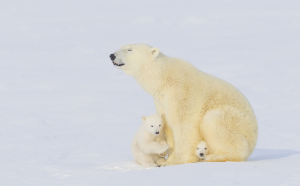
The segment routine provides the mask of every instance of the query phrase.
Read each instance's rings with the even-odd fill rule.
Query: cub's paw
[[[159,154],[160,157],[164,158],[168,155],[168,151],[164,151],[166,152]]]
[[[166,160],[162,158],[157,162],[158,167],[170,166],[173,165],[172,163],[168,162],[166,162]],[[161,159],[162,159],[162,160],[161,161]]]
[[[163,154],[164,153],[168,150],[169,146],[170,145],[165,145],[159,150],[161,151],[157,154]]]
[[[165,161],[166,163],[166,159],[165,158],[161,158],[157,160],[156,163],[158,166],[158,167],[162,167],[161,166]]]
[[[202,158],[204,159],[199,159],[198,162],[206,162],[206,158]]]

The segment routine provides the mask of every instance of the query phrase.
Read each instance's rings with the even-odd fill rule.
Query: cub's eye
[[[128,51],[132,51],[132,49],[128,49]]]
[[[205,150],[207,149],[206,147]]]
[[[196,149],[199,150],[199,148]]]
[[[161,126],[160,124],[159,127]]]
[[[153,125],[150,126],[153,127]]]

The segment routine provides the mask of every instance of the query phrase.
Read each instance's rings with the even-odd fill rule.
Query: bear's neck
[[[145,64],[140,70],[139,73],[134,76],[134,77],[141,87],[147,92],[154,97],[154,99],[158,100],[162,100],[163,94],[164,74],[165,70],[165,66],[163,61],[158,58]]]

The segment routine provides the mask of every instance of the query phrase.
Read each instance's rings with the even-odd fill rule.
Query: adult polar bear
[[[211,75],[205,73],[197,69],[187,61],[177,58],[169,57],[160,52],[158,48],[154,48],[145,44],[132,44],[122,46],[119,50],[109,56],[115,66],[134,78],[146,92],[153,96],[157,113],[164,115],[165,126],[164,130],[167,141],[170,146],[168,160],[161,165],[173,165],[186,163],[197,162],[198,158],[195,154],[195,150],[198,143],[203,140],[207,143],[210,153],[205,160],[211,162],[236,161],[244,161],[250,156],[255,147],[258,134],[258,128],[256,118],[250,104],[240,91],[230,84]]]

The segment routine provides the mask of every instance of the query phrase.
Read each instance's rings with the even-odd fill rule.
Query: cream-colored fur
[[[168,160],[162,164],[171,165],[186,163],[197,162],[198,158],[195,154],[195,150],[198,142],[204,140],[207,144],[210,150],[210,154],[206,157],[206,161],[216,162],[231,161],[244,161],[250,156],[255,147],[258,134],[258,128],[256,118],[250,104],[241,92],[233,86],[225,81],[203,72],[197,69],[190,63],[182,59],[167,56],[161,53],[158,48],[152,48],[151,46],[143,44],[123,45],[118,51],[113,54],[117,57],[113,61],[115,65],[122,65],[116,67],[122,70],[127,74],[135,78],[142,88],[151,95],[153,96],[157,113],[165,115],[165,125],[164,129],[167,141],[170,146]]]
[[[206,156],[209,154],[209,150],[207,146],[206,142],[202,141],[198,143],[197,148],[195,152],[196,156],[198,156],[198,157],[200,160],[201,161],[205,160]]]
[[[142,116],[143,123],[138,130],[135,135],[133,139],[131,147],[132,153],[134,157],[134,161],[144,167],[156,167],[163,162],[165,162],[165,158],[167,154],[168,145],[165,139],[163,130],[164,124],[163,120],[159,114],[155,114],[148,116]]]

